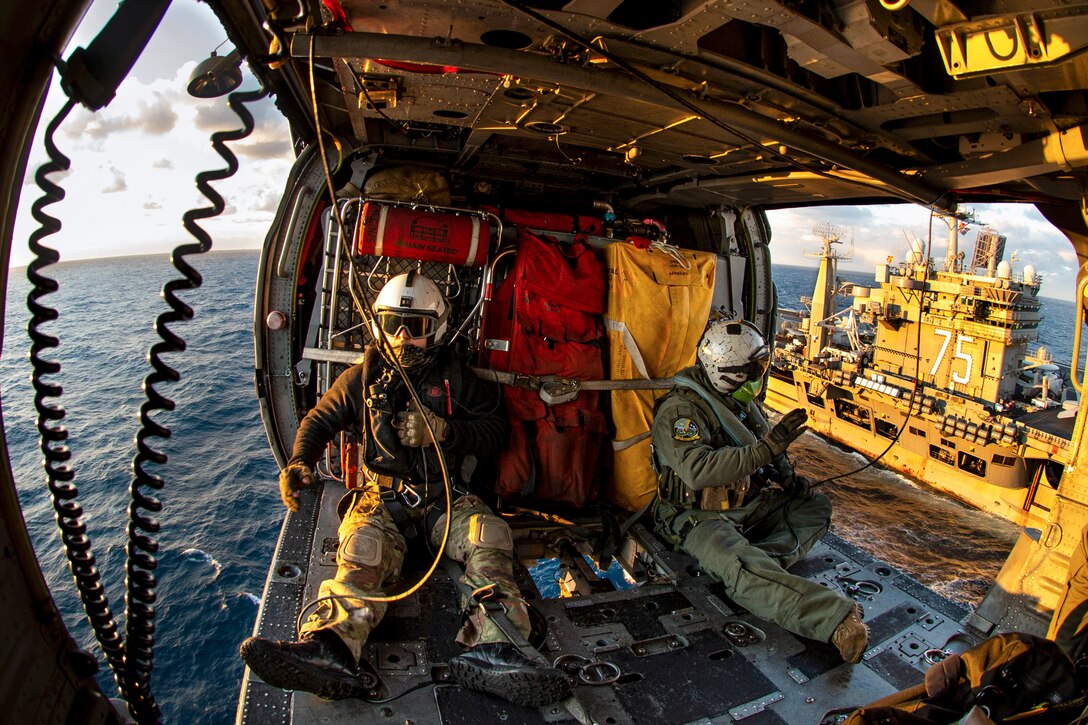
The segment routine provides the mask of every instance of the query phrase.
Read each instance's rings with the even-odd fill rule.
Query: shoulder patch
[[[688,442],[698,440],[702,437],[698,424],[690,418],[684,417],[675,420],[673,427],[673,439]]]

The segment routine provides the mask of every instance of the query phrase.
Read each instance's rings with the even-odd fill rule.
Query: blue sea
[[[169,441],[151,440],[169,455],[169,464],[154,471],[164,478],[155,668],[152,686],[167,723],[232,722],[243,669],[236,648],[252,631],[266,572],[283,516],[276,486],[277,470],[268,446],[253,389],[252,307],[258,256],[257,252],[220,252],[197,258],[194,264],[204,277],[204,287],[182,295],[196,311],[195,319],[172,328],[188,341],[187,351],[166,358],[183,376],[179,383],[159,388],[177,403],[177,410],[156,416],[173,431]],[[63,342],[52,358],[59,360],[73,461],[89,528],[115,616],[122,616],[125,511],[143,379],[149,372],[146,351],[157,339],[151,325],[166,307],[159,294],[163,283],[178,276],[164,255],[67,263],[51,268],[62,288],[45,300],[61,311],[61,320],[46,328]],[[869,470],[829,490],[838,508],[835,530],[947,595],[968,603],[977,603],[1015,540],[1016,527],[931,494],[887,471]],[[25,299],[29,286],[21,269],[10,274],[0,379],[6,435],[25,518],[47,579],[70,629],[82,647],[98,653],[78,600],[59,541],[40,463],[29,375]],[[837,472],[857,467],[857,458],[810,435],[799,440],[798,466]],[[1046,300],[1043,336],[1059,361],[1068,359],[1073,333],[1059,324],[1072,319],[1073,303]],[[798,307],[800,294],[811,294],[816,268],[775,267],[782,307]],[[112,696],[114,687],[103,662],[100,684]],[[847,272],[840,276],[863,284],[872,276]]]
[[[204,277],[204,287],[181,295],[196,312],[194,320],[173,327],[188,343],[188,350],[165,359],[183,375],[179,383],[158,388],[177,403],[176,410],[155,417],[173,431],[169,441],[150,440],[170,457],[166,467],[148,466],[166,480],[162,503],[153,691],[168,723],[233,722],[243,667],[236,654],[239,643],[252,632],[264,581],[284,513],[276,487],[277,470],[263,429],[254,392],[252,321],[257,252],[208,254],[193,263]],[[63,341],[53,358],[59,360],[76,481],[115,617],[122,616],[126,509],[143,379],[152,370],[144,357],[158,338],[153,329],[154,318],[167,308],[159,294],[163,283],[178,276],[165,255],[68,263],[52,268],[61,291],[44,299],[62,313],[59,322],[46,329]],[[55,600],[80,646],[99,652],[85,620],[58,537],[40,460],[29,376],[25,269],[11,270],[0,375],[5,430],[25,518]],[[103,660],[100,683],[111,696],[116,692]]]

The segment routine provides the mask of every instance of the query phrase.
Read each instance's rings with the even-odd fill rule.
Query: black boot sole
[[[241,657],[256,675],[267,684],[287,690],[300,690],[310,692],[323,699],[332,700],[364,697],[369,690],[360,679],[348,673],[343,673],[303,661],[291,656],[275,646],[273,642],[257,638],[251,638],[243,642],[239,651]]]
[[[449,663],[451,676],[457,684],[467,689],[492,694],[515,704],[530,707],[539,707],[565,699],[570,693],[570,685],[565,674],[557,670],[543,669],[493,670],[470,661],[454,657]]]

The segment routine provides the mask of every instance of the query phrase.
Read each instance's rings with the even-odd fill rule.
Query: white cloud
[[[113,175],[113,180],[100,191],[104,194],[119,193],[127,190],[128,186],[126,182],[124,173],[115,168],[109,169]]]
[[[819,207],[768,211],[772,233],[772,253],[774,263],[815,267],[817,262],[803,256],[803,252],[819,250],[819,240],[812,230],[815,224],[830,223],[850,227],[854,243],[854,260],[840,264],[842,269],[868,271],[891,255],[898,260],[904,259],[908,250],[908,237],[917,239],[930,246],[930,255],[939,265],[945,260],[947,245],[947,228],[941,220],[934,220],[930,234],[930,211],[920,206],[900,204],[859,207]],[[980,204],[972,206],[980,223],[987,224],[1007,237],[1005,258],[1009,259],[1013,251],[1018,252],[1017,268],[1030,261],[1046,278],[1041,294],[1048,297],[1071,299],[1075,288],[1075,265],[1077,258],[1070,241],[1047,221],[1032,204]],[[978,225],[971,227],[966,235],[958,237],[958,247],[970,257],[977,234]]]
[[[53,207],[64,229],[53,238],[63,260],[115,255],[166,252],[186,236],[181,224],[182,213],[191,208],[209,206],[209,202],[196,190],[195,177],[200,171],[224,169],[225,163],[211,146],[210,131],[195,127],[200,108],[217,104],[226,109],[226,99],[200,100],[189,98],[183,91],[189,68],[183,66],[171,80],[156,79],[145,83],[132,76],[123,83],[114,102],[100,113],[111,113],[100,118],[72,115],[57,135],[73,165],[62,182],[67,198]],[[212,187],[225,198],[231,223],[218,227],[211,221],[202,222],[214,235],[229,237],[228,247],[260,247],[272,217],[269,211],[277,203],[293,159],[286,122],[277,113],[258,113],[263,120],[249,139],[226,144],[240,159],[240,169],[233,178],[212,183]],[[35,226],[29,212],[36,191],[24,185],[11,264],[24,264],[30,259],[23,240]],[[228,110],[225,114],[204,114],[232,122],[214,130],[240,127],[236,116]],[[87,230],[103,230],[102,219],[111,219],[109,234],[88,238]],[[272,107],[268,99],[254,105]],[[41,159],[40,149],[32,158]],[[216,247],[224,247],[217,236]]]

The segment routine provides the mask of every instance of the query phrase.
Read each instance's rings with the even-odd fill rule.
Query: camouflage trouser
[[[827,531],[830,525],[831,501],[820,493],[806,499],[788,500],[784,495],[767,492],[743,507],[720,512],[701,512],[695,515],[701,520],[692,528],[686,526],[692,517],[686,513],[676,517],[671,522],[673,534],[687,530],[680,547],[698,561],[701,567],[722,581],[727,595],[734,601],[757,616],[772,622],[795,634],[825,642],[829,641],[834,630],[852,610],[855,602],[826,587],[784,570],[804,557],[811,548]],[[748,529],[743,536],[740,529]]]
[[[322,582],[319,592],[321,603],[300,629],[303,634],[319,630],[333,631],[346,643],[357,661],[371,632],[385,614],[389,604],[367,600],[361,597],[378,595],[399,578],[406,542],[374,488],[355,492],[338,529],[340,543],[336,558],[338,567],[335,577]],[[512,540],[508,525],[475,496],[465,496],[454,502],[446,554],[465,566],[464,582],[483,597],[488,589],[506,605],[508,618],[525,637],[529,632],[528,610],[513,579]],[[506,641],[506,636],[477,609],[471,611],[456,640],[469,646],[482,642]],[[436,546],[441,537],[444,522],[440,518],[431,537]]]
[[[1055,608],[1047,637],[1055,641],[1074,660],[1088,654],[1088,525],[1081,530],[1079,540],[1070,556],[1068,574],[1065,588]]]
[[[507,618],[522,635],[528,638],[530,630],[528,607],[521,595],[513,576],[513,541],[509,526],[502,518],[496,515],[476,496],[463,496],[453,503],[449,536],[445,554],[464,566],[463,583],[472,589],[476,600],[489,599],[500,602],[505,606]],[[509,640],[483,611],[482,607],[475,605],[462,595],[462,608],[467,611],[468,616],[456,638],[459,643],[469,646],[484,642],[504,642]],[[444,522],[440,519],[430,532],[432,542],[437,546],[442,536]]]

